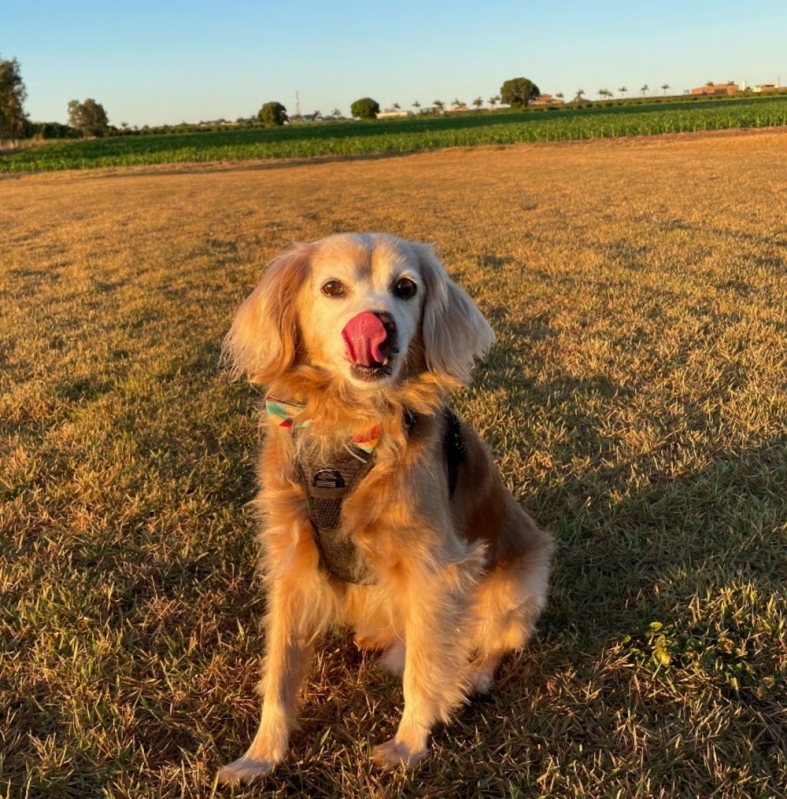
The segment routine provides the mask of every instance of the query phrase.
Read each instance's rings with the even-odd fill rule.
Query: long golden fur
[[[451,498],[444,450],[446,390],[469,381],[472,363],[494,343],[491,329],[469,296],[451,281],[430,247],[381,234],[344,234],[296,247],[275,259],[236,315],[224,345],[237,373],[265,386],[272,395],[303,406],[291,430],[271,424],[261,458],[262,487],[257,501],[263,520],[261,531],[262,569],[267,588],[266,655],[260,689],[263,700],[261,724],[246,754],[220,771],[220,780],[234,783],[269,771],[285,756],[314,642],[329,624],[352,625],[360,646],[384,650],[382,664],[403,675],[404,711],[395,737],[374,748],[374,759],[382,768],[416,764],[426,753],[430,731],[437,722],[445,722],[470,693],[488,691],[502,655],[525,645],[545,604],[552,549],[551,537],[538,529],[505,488],[485,444],[466,423],[460,430],[466,450]],[[349,584],[329,574],[322,566],[294,462],[305,447],[326,457],[353,436],[378,426],[383,427],[370,472],[343,502],[340,531],[351,539],[375,582],[369,585]],[[390,346],[368,368],[358,365],[342,336],[354,317],[370,312],[386,318],[393,332]],[[409,432],[405,420],[412,413],[417,421]]]

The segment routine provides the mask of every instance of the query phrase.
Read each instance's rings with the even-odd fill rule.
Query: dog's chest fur
[[[349,440],[327,456],[316,446],[302,446],[293,462],[300,485],[306,496],[308,514],[319,555],[321,568],[329,574],[345,583],[360,584],[373,584],[377,579],[360,553],[353,539],[353,530],[343,525],[342,510],[344,502],[375,467],[375,452],[366,452]],[[462,438],[462,423],[449,407],[444,407],[441,423],[444,431],[442,437],[443,459],[447,477],[446,498],[450,501],[456,489],[460,467],[466,451]],[[402,421],[408,442],[418,423],[419,417],[407,410]],[[421,427],[434,426],[435,420],[421,417]],[[385,510],[384,500],[381,496],[377,513],[383,514]]]

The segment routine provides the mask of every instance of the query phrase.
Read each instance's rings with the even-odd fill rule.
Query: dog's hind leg
[[[356,632],[354,639],[356,646],[363,651],[384,651],[392,647],[397,639],[396,631],[392,628],[387,628],[382,630],[360,630]]]
[[[501,662],[507,650],[499,650],[492,652],[485,652],[479,655],[470,663],[468,675],[469,692],[476,694],[486,694],[490,692],[494,683],[494,676],[497,669]]]
[[[475,620],[474,647],[477,655],[469,665],[467,678],[471,693],[487,694],[493,686],[495,672],[505,654],[523,648],[532,635],[538,618],[546,602],[551,545],[545,545],[542,552],[535,557],[525,558],[506,567],[493,571],[482,580],[477,588],[473,613]]]
[[[400,639],[396,639],[393,644],[389,647],[379,659],[378,664],[381,669],[395,676],[399,677],[403,676],[405,667],[406,657],[406,647],[404,642]]]
[[[378,664],[381,669],[396,676],[402,676],[404,670],[405,654],[405,644],[397,635],[392,627],[380,634],[363,634],[357,633],[354,639],[357,647],[363,651],[382,651]]]

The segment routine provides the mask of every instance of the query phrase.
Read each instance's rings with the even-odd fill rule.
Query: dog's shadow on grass
[[[727,446],[720,441],[718,411],[713,404],[667,388],[655,398],[647,378],[618,382],[604,372],[576,377],[545,368],[545,360],[562,344],[547,314],[511,320],[503,307],[488,313],[505,346],[494,349],[477,374],[478,391],[504,395],[514,428],[498,436],[494,428],[486,433],[494,450],[504,454],[503,473],[518,495],[538,523],[555,534],[558,543],[549,605],[538,627],[543,645],[598,658],[603,650],[627,640],[641,643],[655,624],[672,625],[689,635],[695,614],[689,606],[707,596],[720,595],[732,585],[748,585],[763,598],[779,590],[786,576],[782,551],[773,544],[787,517],[787,435],[750,435],[750,446]],[[647,388],[649,400],[644,403],[639,393]],[[739,384],[731,381],[728,392],[736,392]],[[544,665],[547,672],[555,665],[554,659]],[[517,471],[506,475],[506,465]]]
[[[787,499],[783,490],[787,476],[787,436],[758,436],[749,447],[724,447],[714,432],[718,424],[713,405],[665,394],[653,408],[639,400],[639,381],[617,382],[604,372],[582,376],[554,375],[546,381],[536,379],[550,350],[538,345],[553,338],[559,348],[558,334],[544,313],[512,322],[502,307],[488,313],[503,340],[523,343],[512,361],[511,352],[495,348],[478,372],[479,392],[487,390],[504,394],[513,419],[539,415],[545,427],[561,425],[566,429],[554,445],[527,438],[538,431],[537,424],[515,432],[523,449],[547,448],[553,463],[538,476],[527,472],[527,463],[511,482],[523,479],[531,487],[522,499],[539,524],[555,533],[560,547],[555,560],[555,591],[544,621],[547,628],[563,619],[592,638],[604,627],[610,635],[624,634],[662,610],[660,602],[633,601],[659,584],[668,583],[667,595],[692,594],[714,579],[718,584],[737,576],[764,582],[785,578],[772,563],[764,565],[762,528],[781,525],[787,516]],[[528,365],[517,371],[516,363]]]

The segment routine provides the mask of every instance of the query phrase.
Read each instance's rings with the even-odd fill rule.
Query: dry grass
[[[261,169],[227,167],[46,175],[0,180],[0,692],[0,796],[61,797],[211,796],[216,767],[240,753],[255,727],[261,597],[253,578],[253,464],[257,434],[251,389],[229,383],[217,367],[218,347],[233,310],[269,257],[289,244],[337,231],[379,229],[437,244],[450,269],[477,298],[499,334],[499,343],[457,405],[486,434],[515,493],[560,542],[550,607],[530,650],[505,663],[493,698],[471,704],[434,740],[433,757],[413,774],[378,775],[369,765],[369,746],[393,733],[401,690],[340,632],[325,642],[315,668],[292,756],[263,786],[273,796],[785,797],[787,505],[787,134],[757,136],[456,151],[380,160]],[[259,795],[257,785],[233,795]]]

